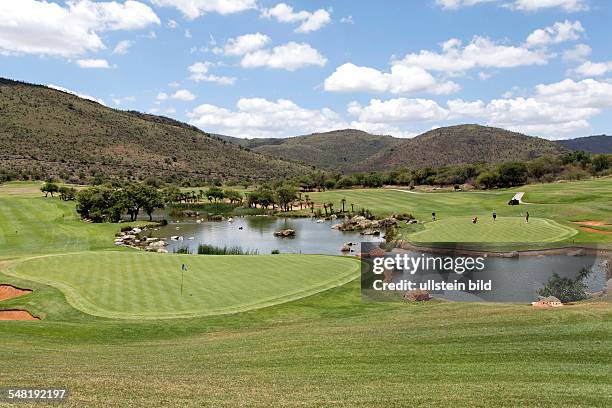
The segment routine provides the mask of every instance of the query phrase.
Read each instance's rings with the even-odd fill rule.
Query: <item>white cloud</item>
[[[79,97],[85,99],[93,101],[101,104],[106,106],[105,102],[102,99],[78,92],[73,91],[64,87],[52,84],[48,84],[47,87],[53,89],[68,93]]]
[[[319,9],[313,12],[303,11],[296,12],[292,7],[284,3],[280,3],[270,9],[264,9],[261,14],[264,18],[276,18],[276,20],[282,23],[302,23],[295,30],[296,32],[305,33],[316,31],[320,29],[331,22],[330,14],[327,10]]]
[[[588,0],[436,0],[436,4],[445,9],[450,10],[454,10],[465,7],[469,7],[485,3],[496,3],[503,7],[516,10],[527,11],[538,11],[543,9],[560,8],[567,12],[571,12],[584,11],[589,9]]]
[[[354,24],[354,21],[352,15],[347,15],[349,16],[343,17],[340,20],[341,23],[348,24]]]
[[[487,2],[498,1],[496,0],[436,0],[436,4],[445,9],[453,10],[464,7],[468,7],[483,3],[489,3]]]
[[[218,54],[222,53],[228,56],[239,56],[261,49],[269,43],[271,39],[266,35],[257,32],[257,33],[242,35],[228,40],[223,48],[218,47],[213,49],[213,52]]]
[[[114,97],[112,100],[114,104],[118,106],[123,104],[127,102],[133,102],[137,99],[133,96],[128,96],[124,97]]]
[[[460,87],[453,82],[448,81],[442,82],[437,80],[429,73],[422,68],[398,65],[392,66],[390,73],[384,73],[374,68],[357,66],[351,63],[345,63],[337,68],[324,82],[324,90],[332,92],[372,92],[377,93],[390,92],[394,94],[405,94],[419,92],[425,92],[437,94],[445,94],[457,91]]]
[[[352,116],[357,117],[358,121],[366,123],[403,124],[409,124],[416,121],[422,121],[443,120],[447,118],[449,114],[448,110],[441,107],[435,101],[427,99],[417,99],[397,98],[384,101],[377,99],[372,99],[366,107],[356,102],[351,102],[348,107],[348,113]]]
[[[577,44],[576,46],[563,52],[563,60],[568,61],[584,61],[586,57],[590,55],[592,51],[591,47],[585,44]]]
[[[158,101],[162,101],[168,99],[168,94],[164,92],[159,92],[156,98]]]
[[[170,19],[167,23],[168,28],[173,29],[177,28],[178,27],[178,23],[174,20]]]
[[[590,61],[586,61],[575,69],[576,73],[584,77],[588,77],[601,76],[607,74],[608,72],[612,72],[612,61],[596,63]]]
[[[612,107],[612,83],[588,79],[578,82],[568,79],[556,83],[536,85],[534,96],[512,98],[494,99],[487,103],[480,100],[474,101],[452,100],[447,103],[450,114],[449,119],[460,119],[473,118],[485,120],[488,125],[498,126],[529,134],[547,137],[553,139],[557,139],[589,129],[589,119],[600,114],[605,109]]]
[[[185,29],[184,33],[184,37],[187,38],[192,38],[192,35],[190,30],[189,29]]]
[[[0,52],[22,54],[38,54],[68,57],[80,55],[88,51],[97,51],[106,47],[98,33],[110,30],[124,30],[141,29],[153,24],[159,24],[160,20],[150,7],[140,2],[130,0],[123,3],[113,2],[94,2],[86,0],[68,2],[65,8],[56,3],[34,0],[0,1]]]
[[[76,61],[77,65],[81,68],[106,69],[111,68],[107,60],[103,59],[80,59]]]
[[[442,44],[442,52],[438,53],[426,50],[422,50],[418,53],[407,54],[404,58],[396,63],[408,66],[416,66],[427,70],[438,71],[453,74],[459,74],[474,68],[510,68],[527,65],[542,65],[547,63],[549,57],[541,51],[535,51],[522,47],[510,46],[498,44],[487,38],[476,36],[468,45],[463,46],[461,41],[457,39],[451,39]]]
[[[188,90],[184,89],[180,89],[175,92],[172,95],[168,96],[172,99],[174,99],[184,101],[192,101],[196,99],[196,95],[195,95]]]
[[[310,65],[324,66],[327,60],[319,51],[313,48],[309,44],[303,43],[289,42],[289,43],[269,49],[263,49],[248,53],[241,59],[241,66],[246,68],[265,67],[277,69],[283,69],[291,71]]]
[[[133,44],[133,41],[127,40],[123,40],[118,43],[114,49],[113,53],[116,54],[126,54],[129,49]]]
[[[588,2],[587,0],[514,0],[510,6],[512,8],[524,11],[537,11],[542,9],[555,8],[560,8],[565,11],[570,12],[584,11],[589,9]]]
[[[231,85],[235,82],[236,78],[234,77],[220,76],[214,75],[209,73],[210,68],[216,65],[211,62],[205,61],[207,62],[197,62],[188,67],[188,70],[191,72],[190,79],[197,82],[203,81],[208,82],[213,82],[222,85]]]
[[[349,127],[338,114],[328,108],[318,109],[309,109],[301,107],[290,100],[282,99],[272,101],[261,98],[242,98],[237,102],[236,110],[229,109],[209,104],[203,104],[188,113],[191,123],[205,130],[240,137],[279,137],[294,136],[300,134],[325,131]]]
[[[550,44],[556,44],[568,41],[573,41],[578,40],[585,31],[580,21],[571,22],[565,19],[565,22],[557,22],[552,26],[536,30],[529,35],[526,41],[526,47],[539,47],[546,46]]]
[[[194,19],[208,13],[217,13],[223,15],[236,13],[256,8],[256,0],[151,0],[152,3],[158,6],[174,7],[184,14],[188,19]]]

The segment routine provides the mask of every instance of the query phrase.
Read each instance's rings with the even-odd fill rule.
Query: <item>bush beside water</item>
[[[213,245],[204,244],[200,244],[197,249],[197,253],[201,255],[257,255],[259,251],[255,250],[244,250],[238,246],[232,246],[230,247],[226,246],[222,247],[218,247]]]

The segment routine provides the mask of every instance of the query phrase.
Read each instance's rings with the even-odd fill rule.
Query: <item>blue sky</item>
[[[146,111],[193,123],[206,131],[244,137],[283,137],[348,127],[407,138],[436,127],[462,123],[482,123],[553,139],[610,133],[612,98],[611,6],[604,0],[528,0],[298,1],[214,0],[66,1],[0,0],[0,76],[57,87],[101,101],[112,108]]]

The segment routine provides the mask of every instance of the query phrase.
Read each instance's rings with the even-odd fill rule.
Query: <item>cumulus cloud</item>
[[[273,18],[282,23],[302,23],[294,31],[301,33],[306,33],[319,30],[320,29],[331,22],[331,17],[329,12],[323,9],[319,9],[313,12],[303,11],[294,11],[294,8],[284,3],[280,3],[272,8],[262,10],[261,16],[267,18]]]
[[[612,61],[598,63],[589,61],[586,61],[575,69],[576,73],[584,77],[595,77],[604,75],[612,71]]]
[[[14,2],[4,1],[0,2],[0,52],[20,54],[37,54],[69,57],[83,54],[88,51],[97,51],[106,47],[98,33],[111,30],[126,30],[141,29],[153,24],[159,24],[160,20],[150,7],[140,2],[129,0],[123,3],[113,2],[94,2],[86,0],[68,2],[65,7],[56,3],[34,0],[20,0]]]
[[[256,8],[256,0],[151,0],[151,2],[157,6],[173,7],[180,11],[186,17],[190,19],[194,19],[208,13],[217,13],[223,15],[236,13]]]
[[[486,3],[496,3],[503,7],[515,10],[528,11],[526,12],[536,11],[553,8],[559,8],[567,12],[571,12],[584,11],[589,9],[588,0],[436,0],[436,4],[443,8],[449,10],[455,10],[460,8],[473,6]]]
[[[337,68],[324,82],[324,90],[332,92],[369,92],[378,93],[389,92],[395,94],[404,94],[420,92],[425,92],[437,94],[447,94],[459,90],[459,86],[455,83],[450,81],[439,81],[421,67],[397,65],[391,67],[391,73],[384,73],[374,68],[357,66],[351,63],[345,63]]]
[[[271,39],[266,35],[257,32],[252,34],[247,34],[232,38],[227,41],[224,47],[217,47],[213,49],[213,52],[217,54],[223,54],[229,56],[240,56],[261,49],[269,43]]]
[[[195,95],[188,90],[184,89],[180,89],[173,93],[173,94],[169,95],[169,98],[184,101],[192,101],[196,99],[196,95]]]
[[[552,26],[536,30],[529,35],[526,41],[526,47],[544,47],[550,44],[557,44],[568,41],[573,41],[578,40],[585,31],[580,21],[570,22],[568,19],[563,22],[557,22]]]
[[[81,68],[98,69],[106,69],[110,68],[110,66],[107,60],[103,59],[80,59],[76,61],[77,65]]]
[[[246,54],[241,61],[241,66],[247,68],[266,67],[276,69],[284,69],[290,71],[294,71],[300,68],[311,65],[322,66],[326,64],[327,60],[319,51],[313,48],[309,44],[303,43],[289,42],[289,43],[275,47],[271,49],[261,49]]]
[[[235,110],[204,103],[188,113],[191,123],[207,131],[228,134],[239,137],[284,137],[299,134],[326,131],[349,127],[338,114],[328,108],[316,109],[310,109],[302,107],[290,100],[284,99],[273,101],[262,98],[242,98],[237,102]]]
[[[447,109],[440,107],[437,102],[427,99],[419,99],[396,98],[384,101],[377,99],[370,100],[369,105],[363,106],[356,102],[351,102],[347,109],[349,114],[356,117],[358,121],[366,123],[407,124],[417,121],[432,121],[443,120],[447,118],[449,113]]]
[[[216,83],[222,85],[230,85],[234,84],[236,77],[219,76],[215,75],[209,73],[210,68],[215,66],[215,64],[211,62],[205,61],[207,62],[197,62],[189,66],[188,69],[191,72],[190,79],[197,82],[203,81]]]
[[[583,61],[590,55],[592,51],[591,47],[586,44],[578,44],[570,49],[565,50],[563,53],[563,60],[568,61]]]
[[[101,104],[106,106],[105,102],[102,99],[94,97],[90,95],[79,92],[73,91],[67,88],[52,84],[48,84],[47,87],[53,89],[68,93],[79,97],[85,99],[93,101]]]
[[[544,9],[555,8],[559,8],[567,12],[575,12],[589,10],[588,0],[515,0],[508,6],[514,9],[525,11],[538,11]]]
[[[115,47],[113,51],[114,54],[126,54],[130,47],[133,45],[133,41],[125,40],[121,40]]]
[[[541,84],[536,86],[534,96],[528,97],[494,99],[487,103],[480,100],[474,101],[452,100],[447,103],[450,114],[449,119],[459,119],[474,118],[486,121],[488,125],[498,126],[530,134],[556,139],[562,138],[580,131],[584,131],[590,127],[589,119],[600,114],[604,109],[612,107],[612,83],[590,79],[576,82],[570,79],[550,84]]]
[[[451,39],[442,44],[442,52],[434,52],[427,50],[422,50],[418,53],[411,53],[395,63],[410,66],[416,66],[427,70],[443,72],[450,74],[459,74],[474,68],[510,68],[527,65],[542,65],[548,63],[548,57],[544,52],[531,50],[525,47],[510,46],[496,43],[488,38],[476,36],[465,47],[459,39]]]

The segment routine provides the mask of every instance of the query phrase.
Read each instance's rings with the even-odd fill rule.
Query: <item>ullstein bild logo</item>
[[[608,272],[612,262],[604,253],[595,249],[578,251],[570,249],[548,253],[544,251],[503,251],[504,245],[498,245],[496,250],[484,250],[481,245],[454,244],[401,247],[377,243],[361,243],[361,280],[362,298],[370,300],[389,300],[412,297],[417,293],[424,296],[456,301],[529,302],[537,301],[549,281],[556,276],[573,281],[580,279],[586,291],[594,293],[604,289]],[[517,246],[509,243],[508,248]]]

